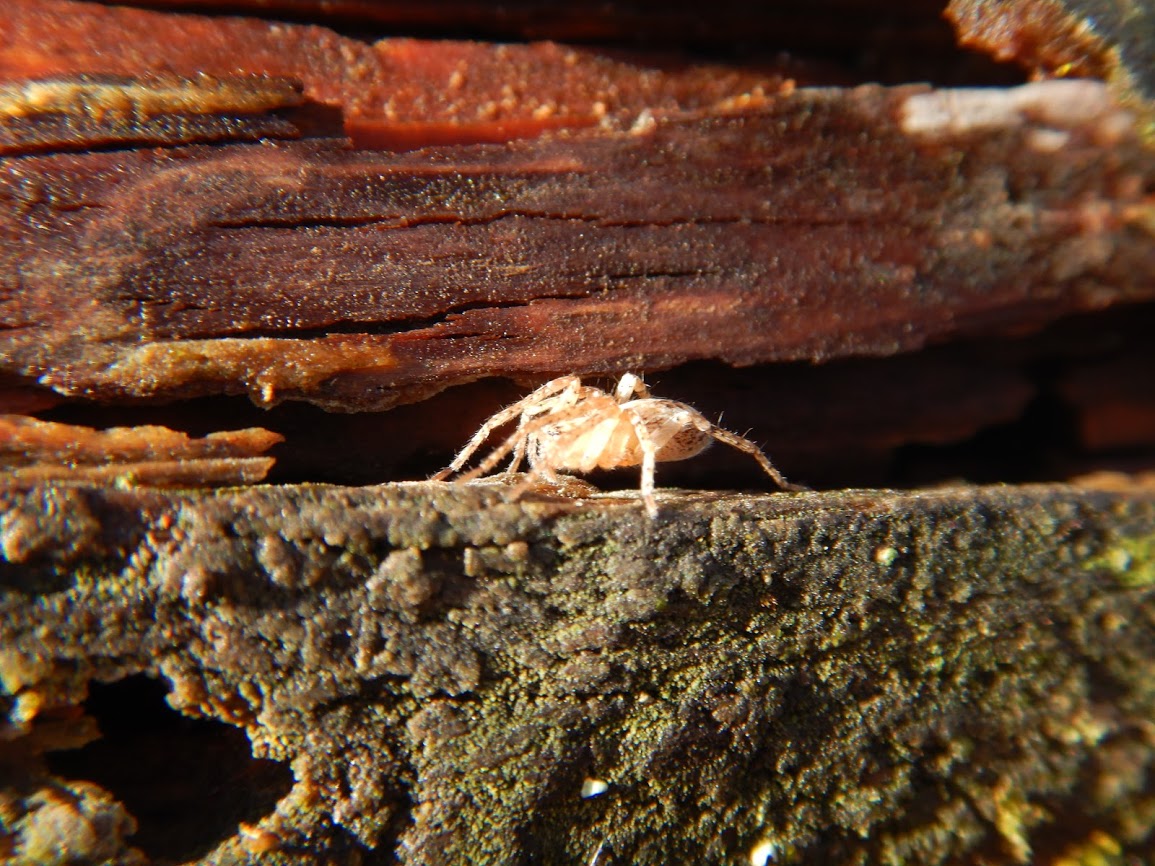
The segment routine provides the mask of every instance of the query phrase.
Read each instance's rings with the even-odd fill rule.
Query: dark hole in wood
[[[920,487],[954,481],[1018,483],[1062,481],[1094,471],[1141,472],[1155,467],[1155,394],[1147,384],[1155,373],[1155,356],[1148,336],[1155,324],[1155,305],[1147,304],[1067,319],[1028,337],[969,341],[888,358],[849,358],[821,364],[772,364],[736,369],[714,362],[695,362],[645,376],[657,396],[687,402],[709,419],[755,441],[788,478],[818,489],[860,486]],[[338,413],[291,401],[266,411],[243,397],[207,397],[164,404],[108,405],[76,400],[36,414],[44,420],[101,428],[159,423],[197,438],[218,431],[259,425],[286,437],[269,452],[277,461],[266,481],[273,483],[371,484],[425,478],[445,465],[489,415],[523,396],[531,386],[496,377],[451,388],[428,399],[384,412]],[[658,486],[722,490],[775,490],[750,456],[719,444],[691,460],[658,465]],[[604,490],[636,488],[638,468],[591,475],[590,482]],[[615,376],[585,376],[588,383],[612,390]],[[477,456],[484,455],[514,428],[505,426]]]
[[[159,862],[178,862],[203,856],[219,843],[237,832],[238,822],[254,823],[270,812],[293,785],[291,770],[281,762],[253,758],[248,738],[243,731],[225,723],[188,717],[170,708],[165,699],[166,683],[140,674],[109,684],[93,683],[84,709],[96,719],[104,736],[80,749],[49,753],[46,757],[51,772],[64,778],[89,780],[103,787],[124,804],[140,825],[131,843]]]

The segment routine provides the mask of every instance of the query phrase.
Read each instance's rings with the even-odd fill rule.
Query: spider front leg
[[[556,488],[561,486],[563,482],[561,477],[550,467],[544,465],[537,467],[531,467],[521,480],[510,489],[510,496],[512,500],[516,501],[527,491],[540,481],[544,482]]]
[[[469,459],[492,434],[496,430],[513,419],[528,412],[543,401],[560,394],[568,389],[575,392],[580,385],[580,379],[575,376],[565,376],[550,381],[515,403],[501,410],[492,416],[482,425],[463,449],[457,455],[449,466],[431,476],[429,480],[440,481],[460,471]]]
[[[517,472],[526,455],[526,436],[520,436],[515,444],[511,460],[509,465],[506,469],[503,474],[507,476],[511,476]],[[519,423],[519,433],[523,428],[527,421],[526,416],[523,416]]]
[[[559,405],[555,402],[547,401],[538,405],[542,414],[532,415],[528,409],[522,418],[516,431],[494,450],[476,467],[461,475],[461,481],[469,481],[485,474],[491,470],[510,452],[514,453],[511,469],[520,463],[521,459],[528,458],[529,466],[525,479],[512,490],[515,499],[537,480],[542,479],[556,485],[562,483],[555,470],[552,435],[542,438],[543,433],[558,424],[576,420],[578,425],[566,431],[569,435],[580,435],[583,430],[598,423],[599,419],[586,417],[589,408],[582,405]]]
[[[489,453],[477,466],[461,474],[459,480],[464,483],[483,476],[491,472],[509,453],[514,452],[516,464],[520,464],[524,452],[526,439],[525,426],[522,424],[500,445]],[[509,471],[512,472],[515,464],[511,463]]]

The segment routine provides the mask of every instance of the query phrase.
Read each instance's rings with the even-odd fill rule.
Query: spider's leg
[[[460,480],[464,482],[469,481],[487,474],[507,455],[511,452],[523,451],[526,437],[524,424],[522,424],[500,445],[492,451],[474,468],[460,475]],[[519,464],[521,459],[519,453],[515,458]]]
[[[558,483],[557,476],[542,453],[540,444],[533,435],[543,428],[558,421],[583,414],[582,408],[570,406],[555,413],[549,413],[535,418],[524,416],[515,432],[496,448],[477,466],[461,475],[461,481],[469,481],[489,473],[509,452],[514,452],[516,464],[511,463],[511,467],[520,463],[521,459],[528,454],[530,466],[526,479],[514,488],[513,493],[515,498],[539,477],[544,477],[553,483]]]
[[[541,459],[539,452],[530,445],[534,433],[558,420],[567,418],[572,413],[576,415],[582,414],[582,409],[571,406],[566,407],[535,417],[528,414],[524,414],[516,430],[500,445],[488,454],[480,464],[460,476],[460,481],[468,481],[487,474],[508,454],[525,455],[527,450],[532,473],[536,471],[535,461]],[[567,377],[577,382],[576,377]]]
[[[517,472],[526,455],[526,436],[521,436],[514,447],[511,462],[503,474],[511,475]],[[523,428],[525,424],[525,418],[524,415],[519,429]]]
[[[552,468],[547,465],[545,465],[535,470],[535,474],[539,474],[542,479],[551,484],[558,485],[562,483],[558,473]]]
[[[556,468],[551,462],[550,443],[535,434],[547,427],[573,420],[577,423],[565,430],[565,436],[580,438],[586,432],[602,423],[603,419],[595,412],[591,414],[588,403],[568,407],[524,424],[524,441],[528,443],[528,458],[530,466],[522,481],[515,485],[511,492],[514,499],[518,498],[539,479],[556,486],[564,484]],[[585,472],[586,468],[570,466],[567,470]],[[609,400],[609,395],[600,392],[600,399]],[[596,403],[597,397],[592,398]]]
[[[658,515],[658,510],[654,492],[655,486],[656,456],[657,448],[645,424],[632,413],[625,413],[633,427],[642,451],[642,458],[640,480],[640,492],[649,518],[654,520]]]
[[[510,452],[522,455],[528,459],[530,480],[550,473],[551,480],[557,478],[552,473],[555,467],[551,465],[549,444],[536,435],[545,428],[574,419],[582,419],[589,411],[586,405],[563,404],[535,417],[527,413],[522,418],[516,431],[484,459],[481,464],[461,476],[461,480],[468,481],[485,474]],[[591,425],[588,420],[566,432],[571,435]],[[563,394],[558,399],[567,395]]]
[[[520,419],[516,433],[517,437],[512,450],[512,457],[509,464],[504,471],[498,474],[508,477],[516,474],[527,455],[527,445],[529,438],[525,431],[527,427],[534,419],[527,409]]]
[[[510,491],[511,498],[517,500],[540,479],[552,485],[559,486],[562,482],[557,473],[547,466],[542,465],[530,469],[524,476]]]
[[[615,389],[614,398],[617,403],[624,403],[634,398],[645,399],[651,396],[649,390],[640,376],[632,373],[624,373],[620,379]]]
[[[546,383],[517,402],[499,411],[484,422],[468,443],[458,454],[449,466],[431,476],[430,480],[442,480],[458,472],[494,431],[519,415],[523,415],[536,404],[570,389],[574,390],[581,385],[577,376],[564,376]]]
[[[702,432],[723,443],[749,454],[754,457],[763,469],[775,482],[778,486],[785,490],[798,491],[807,489],[805,487],[788,482],[785,478],[772,464],[760,448],[752,441],[712,424],[704,418],[699,416],[693,420],[694,426]]]

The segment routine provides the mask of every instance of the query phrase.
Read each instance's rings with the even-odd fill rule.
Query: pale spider
[[[516,429],[476,467],[460,475],[462,482],[490,473],[504,457],[512,453],[512,461],[503,474],[514,474],[527,457],[531,469],[519,490],[539,479],[558,484],[557,471],[587,473],[597,468],[612,469],[641,465],[640,493],[650,518],[658,516],[654,490],[655,463],[659,461],[674,461],[694,457],[716,440],[750,454],[781,488],[795,490],[753,442],[714,425],[692,407],[676,401],[653,398],[639,376],[629,373],[623,375],[612,394],[582,382],[573,374],[554,379],[488,419],[448,467],[432,476],[431,480],[443,480],[459,472],[494,431],[520,416]]]

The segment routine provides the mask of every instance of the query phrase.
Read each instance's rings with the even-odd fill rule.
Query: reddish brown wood
[[[0,194],[21,205],[0,215],[5,241],[0,287],[4,368],[66,394],[117,400],[247,392],[264,405],[293,397],[340,409],[382,408],[488,375],[536,378],[556,373],[662,368],[700,358],[736,364],[890,354],[965,334],[1019,332],[1072,312],[1152,296],[1155,253],[1145,226],[1152,161],[1104,92],[1094,84],[1055,84],[995,96],[978,106],[922,88],[797,91],[745,109],[655,120],[632,131],[562,136],[500,146],[462,146],[399,154],[349,151],[339,140],[23,158],[0,180]],[[994,125],[970,127],[967,112],[1002,111]],[[958,102],[962,115],[935,115]]]
[[[342,111],[347,132],[364,147],[408,148],[437,143],[500,142],[566,128],[629,128],[643,111],[658,115],[763,101],[786,85],[788,75],[815,75],[813,68],[798,63],[770,68],[699,64],[673,59],[616,57],[587,49],[544,43],[498,45],[464,41],[430,41],[400,38],[371,42],[343,37],[323,28],[241,18],[179,15],[61,0],[15,0],[6,7],[5,42],[0,42],[0,82],[82,73],[119,76],[252,74],[300,80],[307,98]]]
[[[960,49],[939,4],[916,0],[822,0],[790,5],[742,0],[717,0],[706,6],[698,0],[520,0],[498,3],[473,0],[426,0],[418,3],[383,0],[135,0],[134,6],[260,16],[330,25],[352,32],[459,38],[464,34],[477,39],[517,42],[546,39],[575,44],[615,45],[685,56],[706,50],[710,55],[736,53],[743,57],[790,58],[791,75],[808,78],[819,69],[824,77],[837,74],[839,83],[932,81],[937,84],[1007,85],[1024,80],[1017,67],[994,62],[977,52]]]
[[[156,426],[139,426],[97,430],[87,427],[42,421],[15,415],[0,415],[0,474],[6,484],[30,484],[53,480],[83,481],[108,483],[128,481],[156,486],[234,484],[259,482],[273,465],[273,458],[260,455],[284,438],[274,432],[257,428],[214,433],[198,440],[183,433]]]

